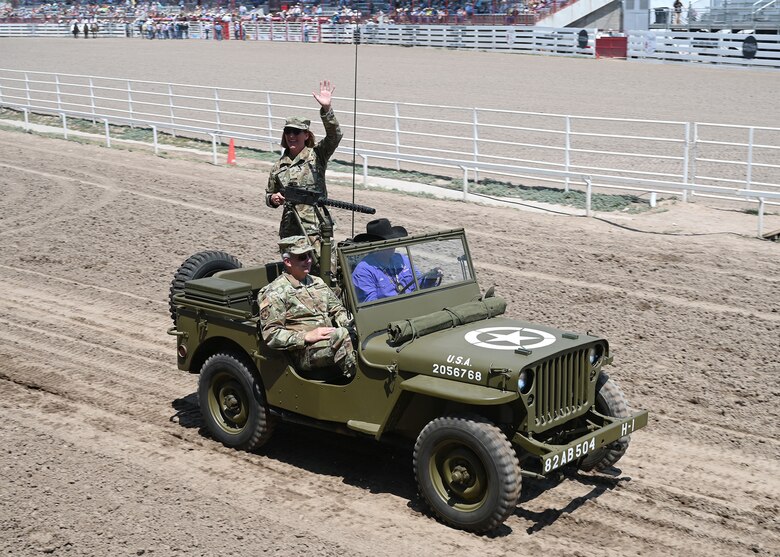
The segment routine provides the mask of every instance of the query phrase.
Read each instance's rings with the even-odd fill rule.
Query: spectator
[[[682,12],[683,4],[680,0],[675,0],[674,4],[673,5],[675,17],[675,24],[680,26],[681,22],[681,16]]]

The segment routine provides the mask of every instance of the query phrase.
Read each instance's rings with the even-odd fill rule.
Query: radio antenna
[[[355,45],[354,81],[353,100],[353,139],[352,162],[352,203],[355,204],[356,164],[356,133],[357,125],[356,116],[357,94],[358,70],[358,46],[360,43],[360,31],[357,23],[353,33],[353,41]],[[355,234],[355,213],[352,211],[351,232],[353,238]]]

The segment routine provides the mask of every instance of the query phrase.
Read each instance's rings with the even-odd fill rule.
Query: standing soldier
[[[306,205],[287,206],[281,190],[288,185],[294,185],[319,192],[327,196],[325,176],[328,161],[340,143],[343,134],[332,109],[332,92],[336,89],[328,80],[320,82],[320,92],[312,94],[320,105],[320,116],[327,135],[315,145],[315,138],[310,129],[310,120],[299,117],[287,118],[280,143],[285,150],[270,172],[265,199],[267,206],[274,208],[284,205],[279,232],[280,238],[305,233],[318,253],[319,249],[319,229],[314,207]]]

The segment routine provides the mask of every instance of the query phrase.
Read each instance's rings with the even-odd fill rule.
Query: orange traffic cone
[[[227,159],[227,164],[232,165],[236,164],[236,159],[235,150],[234,139],[231,138],[229,142],[228,152]]]

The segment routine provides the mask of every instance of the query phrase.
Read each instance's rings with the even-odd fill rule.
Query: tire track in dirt
[[[40,177],[44,180],[38,182],[34,191],[27,191],[24,203],[31,210],[16,214],[10,219],[4,219],[3,224],[9,226],[8,230],[0,231],[0,235],[23,233],[38,226],[47,224],[50,220],[68,218],[61,215],[63,209],[76,205],[77,185],[53,176]],[[17,167],[8,167],[0,162],[0,168],[4,168],[2,180],[4,193],[9,183],[24,183],[20,176],[26,174],[25,170]],[[16,198],[3,196],[2,205],[18,202]]]
[[[610,294],[632,295],[644,301],[659,301],[678,305],[682,304],[716,312],[735,312],[753,318],[759,318],[780,323],[780,313],[776,314],[764,312],[745,310],[740,307],[731,308],[704,301],[691,301],[678,295],[654,293],[659,288],[663,289],[667,286],[662,283],[643,281],[643,290],[648,290],[653,293],[628,292],[623,288],[603,283],[587,282],[563,276],[529,271],[522,271],[502,265],[493,265],[479,262],[477,267],[498,275],[515,274],[521,277],[548,282],[556,282],[589,290],[595,289]],[[160,201],[194,210],[213,213],[258,224],[273,225],[273,221],[244,214],[236,214],[234,210],[224,210],[174,199],[92,182],[80,182],[84,184],[117,192],[128,193],[155,201]],[[60,176],[52,176],[47,173],[0,164],[2,166],[53,178],[76,179]],[[700,297],[702,292],[690,289],[686,292]],[[93,208],[98,209],[102,204],[96,204]],[[747,299],[753,301],[756,297],[752,297]],[[780,283],[780,279],[773,281]]]
[[[264,224],[270,226],[274,223],[269,219],[254,217],[247,215],[237,215],[233,210],[225,210],[158,195],[141,192],[109,185],[102,184],[92,181],[86,181],[76,178],[71,178],[64,176],[51,174],[46,172],[19,167],[15,167],[11,165],[0,163],[0,167],[9,168],[37,176],[53,179],[59,179],[77,181],[81,184],[93,187],[112,191],[116,193],[124,193],[153,201],[165,203],[201,212],[210,213],[221,216],[244,220],[251,223],[260,224]]]
[[[134,469],[139,468],[158,481],[158,485],[167,491],[170,486],[189,485],[198,486],[199,494],[205,500],[217,500],[232,513],[243,515],[246,509],[252,509],[252,517],[263,522],[281,523],[276,528],[284,528],[297,534],[301,524],[301,516],[316,516],[318,521],[305,526],[305,543],[328,548],[327,555],[359,554],[376,555],[416,554],[416,540],[432,521],[403,509],[403,523],[381,518],[395,514],[397,502],[392,498],[378,496],[368,505],[361,496],[364,488],[346,486],[334,478],[331,489],[318,475],[304,470],[298,471],[295,483],[288,482],[290,472],[285,465],[279,474],[257,463],[262,457],[229,451],[211,451],[197,458],[190,453],[191,461],[184,463],[181,459],[181,447],[161,445],[153,427],[137,428],[121,417],[70,402],[66,411],[39,416],[37,412],[22,408],[14,422],[20,424],[34,418],[34,426],[87,450],[99,452]],[[430,553],[436,555],[451,555],[460,548],[472,547],[473,552],[480,544],[480,538],[460,532],[455,532],[457,541],[453,543],[451,532]],[[347,507],[333,498],[333,494],[343,495],[345,491],[354,493],[349,498]],[[354,533],[339,531],[346,519],[354,526]],[[496,551],[485,551],[486,555],[502,555]],[[366,529],[371,529],[373,535],[365,536]],[[123,431],[130,433],[129,437],[122,436]],[[283,535],[279,540],[289,544]],[[50,397],[45,392],[38,397]],[[349,550],[341,546],[348,542]],[[295,545],[297,551],[301,548],[299,543]]]
[[[610,295],[617,295],[636,298],[648,302],[659,302],[691,309],[699,309],[717,313],[736,314],[753,319],[757,318],[772,322],[780,322],[780,314],[755,310],[747,310],[735,305],[726,305],[696,300],[687,299],[677,295],[663,293],[628,290],[624,287],[595,282],[591,282],[560,275],[554,275],[532,271],[523,271],[515,269],[509,269],[505,266],[479,262],[477,268],[482,268],[498,275],[510,274],[523,278],[541,282],[558,283],[584,290],[594,290],[603,292]]]
[[[47,282],[54,282],[70,286],[74,286],[84,288],[92,291],[96,291],[114,296],[118,296],[130,298],[150,304],[156,304],[167,308],[168,302],[141,296],[125,291],[107,288],[102,286],[86,283],[55,275],[38,271],[12,266],[0,264],[0,270],[10,271],[5,278],[5,280],[15,280],[19,274],[28,275],[43,279]],[[48,286],[45,284],[40,287]]]
[[[113,319],[104,317],[102,312],[105,306],[98,310],[94,304],[89,305],[70,300],[62,301],[56,297],[48,298],[41,296],[35,299],[27,294],[30,290],[24,291],[14,290],[5,301],[7,310],[22,317],[24,324],[36,326],[43,322],[43,329],[63,333],[68,333],[74,330],[80,330],[79,335],[101,340],[105,344],[124,344],[128,339],[132,340],[134,345],[145,351],[171,351],[171,339],[167,336],[160,339],[159,330],[149,326],[150,322],[157,322],[161,319],[141,310],[133,311],[126,308],[119,318]],[[163,338],[169,342],[162,342]]]
[[[314,553],[335,556],[349,553],[337,538],[325,530],[318,532],[302,530],[293,511],[287,512],[277,504],[273,510],[247,515],[244,509],[251,507],[253,498],[264,496],[254,488],[243,494],[240,487],[232,488],[229,483],[199,482],[197,478],[209,477],[209,473],[200,471],[197,466],[182,466],[175,451],[156,443],[153,430],[147,427],[145,432],[122,439],[121,432],[127,421],[117,421],[115,416],[68,403],[68,412],[42,415],[24,408],[20,409],[18,416],[10,422],[21,430],[28,421],[37,430],[107,459],[121,470],[120,475],[126,477],[131,476],[141,469],[160,490],[157,497],[181,496],[183,491],[172,487],[178,485],[179,478],[187,478],[191,485],[200,485],[198,496],[189,510],[197,512],[198,506],[215,507],[208,501],[214,501],[231,510],[235,524],[219,524],[254,540],[253,529],[259,526],[263,536],[273,534],[267,544],[281,548],[292,545],[312,546]],[[205,538],[200,543],[212,548],[202,554],[220,551],[223,542]],[[191,547],[191,539],[178,539],[182,547]],[[112,424],[112,428],[95,427],[94,423]],[[224,468],[237,472],[230,463],[222,462]],[[181,525],[190,532],[193,528],[185,522]],[[224,457],[213,455],[213,459],[224,461]],[[97,439],[101,441],[97,446],[89,439]],[[179,537],[175,531],[168,534],[172,537]],[[103,518],[111,521],[111,513]],[[365,555],[370,552],[358,552]]]

